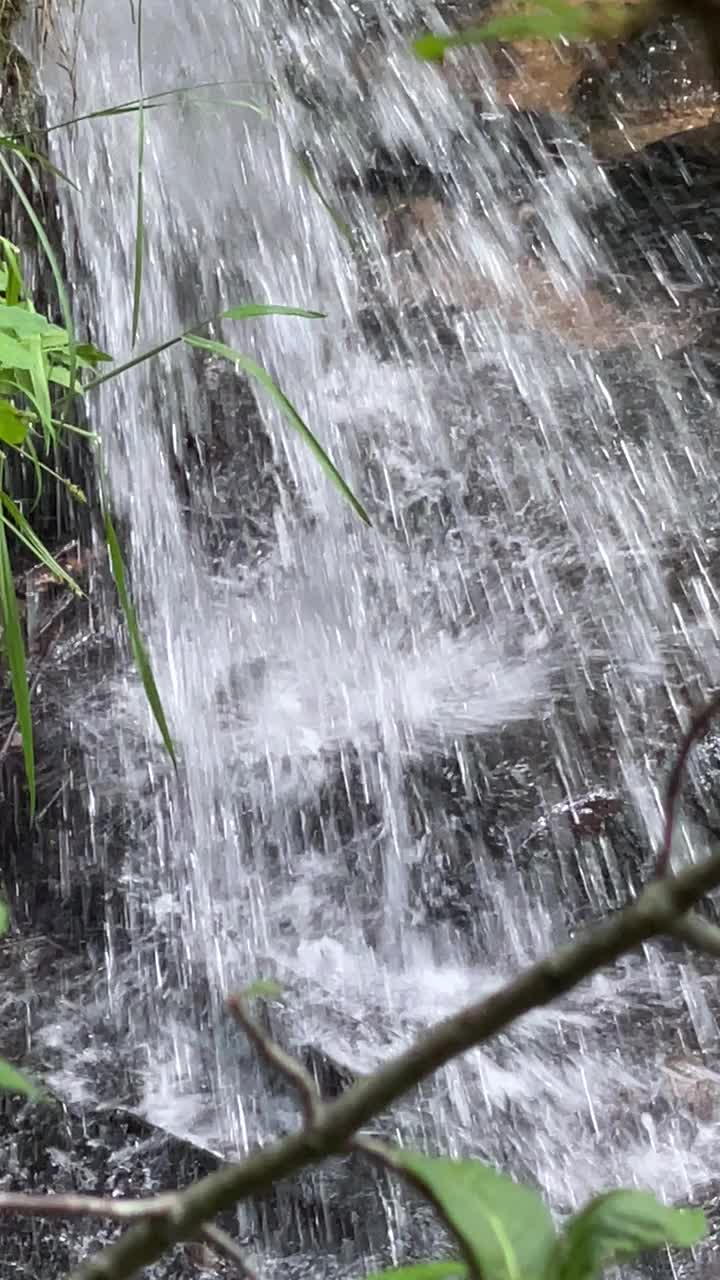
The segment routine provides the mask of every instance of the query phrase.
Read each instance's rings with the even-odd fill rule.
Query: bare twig
[[[307,1126],[312,1126],[318,1121],[322,1105],[318,1089],[312,1076],[297,1060],[283,1050],[260,1025],[251,1013],[246,1001],[238,994],[229,997],[226,1003],[229,1011],[242,1028],[263,1059],[283,1076],[300,1097]]]
[[[692,747],[707,730],[711,721],[720,710],[720,691],[703,706],[693,714],[690,724],[681,741],[677,756],[667,784],[664,816],[663,835],[657,859],[655,874],[658,878],[664,876],[669,870],[671,857],[673,836],[676,824],[677,812],[687,763]]]
[[[173,1207],[177,1198],[176,1193],[167,1193],[143,1199],[113,1198],[74,1194],[43,1194],[0,1192],[0,1213],[42,1218],[72,1218],[86,1216],[121,1222],[135,1221],[142,1219],[164,1217]]]
[[[240,1274],[247,1280],[255,1280],[255,1275],[246,1262],[240,1248],[232,1238],[220,1228],[214,1225],[206,1225],[201,1234],[201,1239],[213,1250],[219,1255],[232,1262]]]
[[[88,1259],[73,1273],[72,1280],[128,1280],[178,1241],[196,1237],[206,1222],[243,1199],[267,1193],[276,1182],[347,1148],[357,1130],[452,1059],[490,1039],[531,1010],[547,1005],[599,970],[651,938],[669,932],[700,898],[720,884],[720,854],[653,882],[628,907],[584,932],[522,973],[491,996],[442,1021],[371,1076],[363,1078],[337,1100],[324,1105],[316,1122],[298,1133],[255,1152],[237,1165],[224,1167],[177,1194],[171,1212],[136,1224],[111,1246]]]
[[[710,955],[720,958],[720,929],[709,921],[695,914],[691,913],[679,920],[673,927],[672,931],[673,935],[681,939],[698,950]]]

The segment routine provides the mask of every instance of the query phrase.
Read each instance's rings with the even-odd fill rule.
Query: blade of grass
[[[177,760],[174,746],[150,663],[140,631],[136,613],[127,589],[125,569],[118,538],[108,509],[106,505],[103,512],[105,533],[113,576],[128,630],[132,652],[140,674],[145,693],[161,735],[165,748],[174,764],[177,768]]]
[[[63,582],[76,595],[82,598],[83,592],[75,581],[62,567],[47,549],[42,541],[35,533],[16,505],[4,489],[0,489],[0,503],[10,518],[9,520],[0,512],[0,521],[6,524],[19,539],[32,551],[38,561],[43,564],[58,580]]]
[[[339,232],[352,247],[353,241],[352,229],[326,197],[320,185],[310,158],[300,151],[295,151],[295,157],[300,172],[328,214]]]
[[[190,335],[185,340],[188,344],[229,360],[262,385],[285,417],[299,434],[333,483],[363,522],[368,525],[372,523],[366,511],[298,412],[264,368],[227,345],[210,339]]]
[[[84,386],[86,392],[112,379],[153,358],[172,347],[181,343],[198,329],[225,319],[244,319],[274,315],[283,315],[309,319],[325,318],[324,313],[297,308],[268,304],[255,304],[251,303],[232,308],[200,321],[183,331],[113,368],[89,380]]]
[[[0,615],[3,631],[3,645],[9,670],[18,726],[21,735],[26,777],[28,787],[31,821],[34,817],[36,808],[36,786],[34,746],[29,687],[27,676],[24,642],[8,548],[4,521],[0,520]],[[4,477],[0,467],[0,483]]]
[[[30,221],[50,267],[55,283],[64,326],[68,336],[68,346],[69,390],[60,407],[58,417],[63,418],[65,408],[72,398],[76,371],[76,339],[71,311],[62,273],[46,232],[8,161],[0,148],[0,166],[17,195]],[[28,163],[22,155],[18,158],[28,167]]]
[[[137,0],[136,30],[137,34],[137,68],[139,89],[138,112],[138,137],[136,206],[135,254],[133,288],[132,339],[131,344],[133,348],[137,342],[142,287],[144,256],[144,187],[143,183],[145,140],[145,114],[142,43],[142,11],[143,0]]]

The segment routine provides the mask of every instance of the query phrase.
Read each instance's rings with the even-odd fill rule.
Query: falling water
[[[592,911],[618,905],[643,874],[658,823],[658,782],[688,690],[717,683],[715,406],[705,365],[680,356],[690,304],[712,283],[710,266],[684,232],[646,253],[645,291],[627,283],[626,237],[598,237],[592,209],[618,210],[605,176],[584,145],[558,124],[552,156],[540,137],[518,135],[480,53],[466,59],[474,102],[441,69],[419,66],[408,53],[411,32],[444,19],[429,3],[306,6],[281,0],[209,0],[203,6],[145,0],[142,15],[142,85],[147,103],[144,178],[145,261],[140,318],[140,351],[245,300],[314,308],[327,318],[225,322],[221,337],[268,368],[368,507],[374,527],[364,528],[261,390],[256,400],[235,369],[178,345],[103,387],[92,405],[155,670],[182,764],[176,778],[162,753],[133,669],[123,660],[70,710],[86,753],[91,849],[122,894],[92,995],[80,1010],[70,993],[44,1034],[64,1051],[55,1082],[91,1098],[108,1091],[103,1073],[121,1052],[134,1082],[132,1103],[156,1122],[227,1154],[294,1123],[223,1017],[224,995],[257,976],[276,976],[289,991],[277,1034],[352,1070],[367,1070],[441,1014],[495,985]],[[682,1100],[718,1033],[705,979],[691,960],[651,948],[452,1068],[396,1119],[405,1133],[431,1147],[480,1154],[541,1181],[558,1211],[607,1183],[634,1181],[680,1197],[709,1178],[713,1129]],[[117,360],[130,355],[138,119],[130,113],[78,124],[54,134],[57,161],[83,188],[60,197],[78,313]],[[99,0],[60,12],[41,65],[52,121],[79,115],[138,96],[137,31],[130,6]],[[435,186],[394,212],[364,181],[379,147],[415,158],[418,180]],[[73,1055],[79,1027],[96,1019],[93,1054]],[[678,858],[702,852],[702,836],[688,828]],[[311,155],[315,186],[300,172],[298,154]],[[336,205],[352,231],[351,244],[326,205]]]

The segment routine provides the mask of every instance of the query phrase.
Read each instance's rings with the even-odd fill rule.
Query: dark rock
[[[575,116],[587,124],[642,114],[658,118],[680,105],[715,102],[717,92],[702,35],[693,25],[670,19],[658,27],[623,43],[614,56],[610,52],[605,69],[593,68],[580,77],[573,92],[571,105]]]

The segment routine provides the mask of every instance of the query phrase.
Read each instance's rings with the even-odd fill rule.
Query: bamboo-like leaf
[[[9,931],[11,919],[9,906],[5,898],[0,895],[0,939]]]
[[[26,346],[32,357],[32,361],[29,371],[39,415],[44,434],[47,448],[51,445],[55,436],[51,403],[47,375],[47,369],[39,334],[26,339]]]
[[[0,1091],[14,1095],[19,1095],[34,1099],[40,1099],[43,1095],[42,1090],[23,1073],[19,1071],[4,1059],[0,1059]]]
[[[85,385],[86,392],[125,373],[189,338],[198,329],[225,319],[241,320],[274,315],[282,315],[310,319],[325,318],[324,313],[297,308],[263,304],[250,303],[234,307],[202,320],[185,330],[133,357],[110,370],[104,372],[89,380]]]
[[[31,820],[34,816],[36,807],[35,760],[29,686],[27,676],[24,642],[7,543],[4,521],[0,520],[0,616],[3,632],[3,646],[11,680],[18,726],[21,735],[30,806]]]
[[[11,165],[0,149],[0,166],[14,189],[31,223],[51,269],[55,283],[64,326],[68,336],[69,362],[69,376],[70,386],[74,385],[76,370],[76,345],[73,321],[62,272],[45,230],[33,207],[15,174]],[[69,390],[68,397],[73,394]]]
[[[118,540],[107,506],[104,511],[104,525],[112,572],[129,635],[131,647],[147,698],[160,732],[165,748],[174,764],[177,765],[176,753],[150,663],[140,631],[136,613],[128,592],[124,564]]]
[[[264,368],[249,358],[223,343],[190,334],[185,340],[188,344],[230,361],[263,386],[285,417],[299,434],[332,482],[364,523],[370,526],[371,522],[366,511],[298,412]]]
[[[445,37],[428,33],[415,40],[413,46],[416,57],[426,61],[442,61],[446,53],[459,48],[497,40],[507,42],[531,40],[555,41],[560,40],[580,41],[623,38],[642,30],[657,12],[657,0],[642,0],[636,7],[609,3],[573,5],[564,0],[545,0],[544,6],[533,9],[523,9],[491,19],[481,26],[471,26]]]
[[[676,1208],[662,1204],[649,1192],[619,1189],[596,1197],[568,1222],[549,1259],[544,1280],[595,1280],[608,1265],[629,1260],[648,1250],[661,1248],[668,1244],[689,1248],[701,1241],[706,1232],[705,1216],[701,1210]]]
[[[39,563],[43,564],[57,579],[65,584],[77,597],[82,597],[84,593],[75,581],[51,554],[13,501],[4,489],[0,489],[0,503],[9,516],[0,513],[0,520],[10,528],[14,535],[32,551]]]

